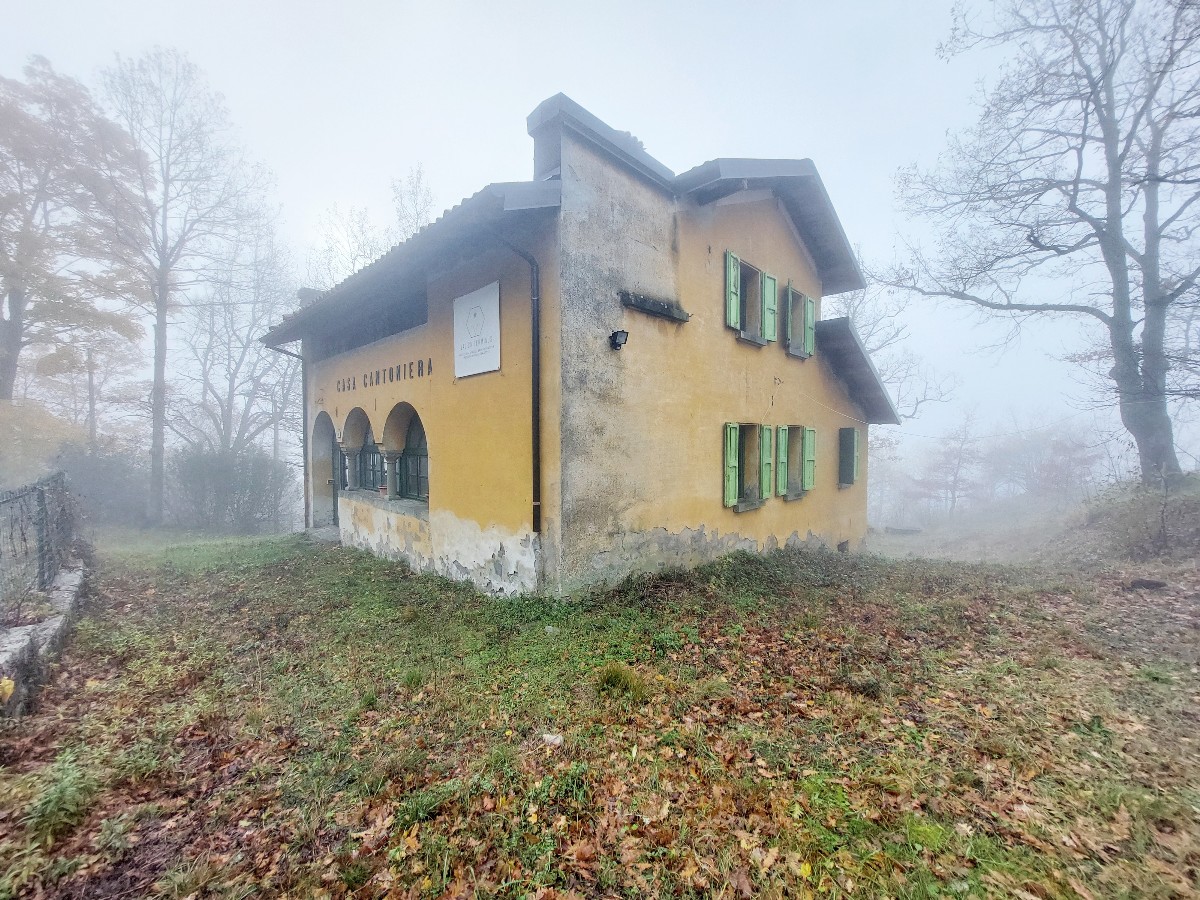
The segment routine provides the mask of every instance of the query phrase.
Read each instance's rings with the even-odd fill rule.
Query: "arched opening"
[[[316,416],[310,443],[310,458],[309,465],[312,527],[323,527],[337,524],[337,495],[341,486],[342,468],[342,454],[338,445],[332,420],[326,412],[322,411]]]
[[[417,414],[413,406],[406,402],[402,402],[395,405],[390,412],[385,422],[382,444],[384,451],[388,453],[400,453],[404,450],[409,423]]]
[[[362,447],[366,436],[370,429],[370,421],[363,408],[355,407],[347,415],[341,438],[341,446],[347,450],[356,450]]]
[[[394,406],[385,422],[382,444],[384,454],[388,461],[388,473],[392,480],[389,486],[389,496],[400,497],[428,502],[429,494],[429,457],[427,437],[420,416],[410,404],[402,402]]]
[[[413,414],[406,431],[405,445],[400,460],[400,496],[429,502],[429,458],[427,438],[420,416]]]
[[[377,491],[386,485],[385,474],[384,457],[380,447],[376,443],[370,425],[368,424],[358,456],[358,486],[364,490]]]

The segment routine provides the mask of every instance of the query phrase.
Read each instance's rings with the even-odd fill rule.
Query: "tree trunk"
[[[1145,484],[1155,484],[1162,478],[1173,478],[1181,474],[1181,468],[1174,448],[1173,427],[1167,407],[1164,386],[1155,385],[1153,376],[1147,381],[1145,372],[1139,369],[1139,353],[1132,340],[1132,328],[1128,325],[1122,327],[1114,323],[1110,330],[1115,363],[1110,373],[1116,385],[1122,423],[1133,438],[1138,450],[1141,480]]]
[[[86,351],[86,358],[88,393],[88,412],[87,416],[88,432],[88,443],[89,451],[94,454],[97,447],[97,395],[95,381],[95,366],[92,348],[88,347]]]
[[[150,493],[147,517],[150,525],[159,525],[163,522],[165,477],[164,472],[165,440],[165,377],[167,341],[167,295],[166,276],[161,276],[156,289],[155,308],[153,378],[151,396],[151,416],[152,420]]]
[[[13,401],[17,378],[18,362],[23,336],[23,315],[26,302],[26,295],[22,290],[9,289],[7,296],[9,316],[7,320],[0,318],[0,401]]]
[[[1160,395],[1157,399],[1141,396],[1128,399],[1123,394],[1120,399],[1120,409],[1122,422],[1133,437],[1138,451],[1142,483],[1148,485],[1158,484],[1162,478],[1172,479],[1181,475],[1182,471],[1174,446],[1172,424],[1164,398]]]

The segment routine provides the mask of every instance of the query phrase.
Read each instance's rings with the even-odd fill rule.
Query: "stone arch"
[[[337,497],[342,474],[342,462],[340,449],[337,444],[336,434],[332,420],[327,412],[321,410],[315,418],[309,448],[310,459],[309,464],[312,527],[322,527],[337,524]]]
[[[393,407],[386,419],[380,443],[385,452],[398,453],[404,450],[407,431],[411,420],[418,415],[414,407],[406,402],[400,402]]]
[[[370,426],[370,421],[366,412],[360,407],[356,407],[348,411],[343,429],[340,442],[343,449],[348,450],[356,450],[362,447],[368,430]]]

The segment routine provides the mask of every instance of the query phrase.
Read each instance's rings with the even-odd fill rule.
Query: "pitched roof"
[[[528,133],[537,140],[553,126],[565,128],[674,196],[686,196],[703,205],[742,190],[772,189],[782,200],[814,260],[826,295],[866,287],[858,262],[812,160],[724,158],[712,160],[678,175],[647,152],[641,142],[630,133],[617,131],[562,93],[543,101],[527,118]]]
[[[861,271],[812,160],[715,159],[678,175],[646,152],[641,142],[630,133],[617,131],[561,92],[542,102],[527,118],[528,131],[536,139],[556,127],[565,128],[674,196],[685,196],[702,205],[741,190],[768,188],[778,193],[815,262],[825,295],[865,287]],[[556,179],[490,184],[449,211],[270,330],[262,339],[269,347],[299,339],[312,326],[334,322],[350,308],[420,269],[438,255],[494,235],[499,226],[561,205],[561,181]]]
[[[315,325],[334,322],[348,310],[367,298],[378,293],[381,287],[402,281],[442,254],[484,238],[493,237],[502,223],[506,227],[545,210],[558,208],[561,200],[561,183],[556,181],[498,183],[489,185],[457,205],[373,262],[356,272],[269,331],[262,339],[270,347],[299,339]]]
[[[865,282],[854,253],[812,160],[808,159],[764,159],[722,158],[709,161],[677,176],[675,180],[676,189],[703,205],[742,190],[770,189],[780,197],[816,264],[824,295],[865,288]]]
[[[851,399],[861,407],[868,423],[900,425],[900,417],[885,386],[849,318],[843,317],[817,321],[815,337],[820,356],[826,360],[846,386]]]
[[[617,131],[564,94],[559,93],[542,102],[527,118],[527,132],[536,139],[537,133],[552,125],[565,126],[663,187],[674,190],[675,173],[644,150],[643,143],[630,133]]]

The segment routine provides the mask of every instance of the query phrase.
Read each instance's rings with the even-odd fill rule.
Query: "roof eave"
[[[742,190],[769,188],[780,196],[816,263],[822,283],[822,293],[828,295],[866,288],[866,283],[855,255],[812,159],[735,159],[723,158],[709,161],[676,177],[676,189],[703,205]]]
[[[441,217],[350,276],[262,336],[262,343],[272,347],[301,339],[320,320],[336,313],[341,306],[354,303],[360,286],[368,284],[383,271],[408,264],[416,268],[428,260],[479,233],[497,225],[507,217],[557,209],[561,202],[561,181],[500,183],[489,185],[446,212]]]
[[[845,317],[817,321],[816,326],[816,339],[819,353],[831,366],[847,387],[852,399],[862,409],[867,422],[873,424],[900,425],[901,420],[890,395],[850,319]]]

